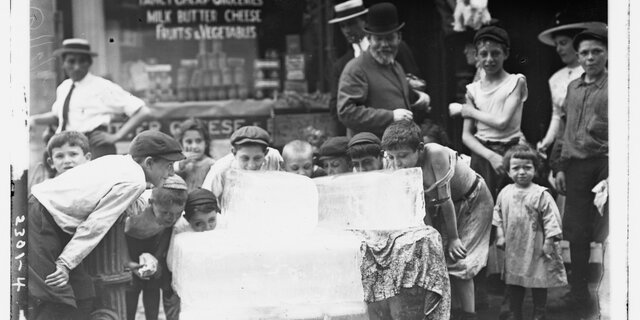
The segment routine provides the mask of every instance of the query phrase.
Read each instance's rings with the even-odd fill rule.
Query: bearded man
[[[368,12],[367,23],[364,29],[370,47],[357,57],[348,62],[340,77],[338,92],[337,108],[338,118],[347,129],[347,135],[351,136],[359,132],[372,132],[380,138],[388,125],[395,121],[404,120],[413,120],[412,108],[423,108],[428,111],[430,99],[426,93],[412,89],[407,79],[404,69],[396,60],[401,40],[401,35],[399,31],[405,24],[398,21],[397,7],[390,3],[380,3],[370,7]]]

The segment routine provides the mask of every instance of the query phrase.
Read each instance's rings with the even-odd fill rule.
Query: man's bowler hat
[[[370,34],[379,35],[383,35],[399,31],[404,26],[404,22],[399,23],[398,15],[396,7],[391,3],[385,2],[383,3],[375,4],[369,8],[368,17],[364,31]]]
[[[159,157],[171,161],[178,161],[186,158],[182,153],[182,149],[178,141],[166,134],[156,130],[148,130],[140,133],[132,139],[129,149],[129,154],[133,157],[146,157],[150,156],[155,157]]]
[[[62,47],[58,49],[53,52],[54,55],[60,56],[67,53],[84,54],[89,55],[93,57],[99,54],[92,52],[88,41],[84,39],[74,38],[70,38],[72,39],[67,39],[63,40]]]

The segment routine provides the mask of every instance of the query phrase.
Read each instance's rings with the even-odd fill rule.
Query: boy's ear
[[[420,142],[418,146],[418,151],[423,150],[425,145],[425,144],[424,142]]]
[[[144,167],[150,168],[154,162],[153,157],[149,156],[146,156],[142,163]]]
[[[49,166],[50,169],[55,169],[53,165],[53,161],[51,157],[47,157],[46,161],[48,166]]]
[[[89,161],[93,160],[92,159],[92,155],[91,152],[87,152],[86,154],[85,152],[85,156],[84,154],[86,160]]]
[[[231,153],[235,156],[237,151],[234,145],[233,147],[232,145],[231,149]]]

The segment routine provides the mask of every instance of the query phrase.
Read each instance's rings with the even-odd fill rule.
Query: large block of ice
[[[312,180],[306,177],[284,172],[258,172],[234,170],[227,172],[222,197],[222,215],[226,229],[249,233],[267,233],[278,235],[284,233],[309,233],[317,226],[317,207],[318,199],[317,190]]]
[[[361,262],[359,251],[361,240],[348,232],[317,232],[307,235],[290,236],[286,241],[279,238],[240,235],[230,230],[215,230],[201,233],[183,233],[175,236],[169,266],[173,273],[173,287],[181,298],[181,319],[202,319],[202,315],[214,319],[315,318],[338,312],[336,308],[343,306],[346,313],[365,313],[359,267]]]
[[[421,168],[412,168],[393,171],[380,171],[332,176],[313,179],[318,189],[319,198],[318,203],[318,214],[319,226],[324,228],[339,229],[372,230],[398,230],[423,225],[423,220],[425,213],[425,206]]]
[[[371,172],[310,180],[304,177],[282,172],[230,172],[224,180],[223,204],[220,228],[208,232],[179,234],[174,237],[168,264],[173,273],[173,286],[182,300],[181,319],[200,319],[204,316],[214,319],[297,319],[320,318],[330,315],[364,314],[366,310],[360,272],[362,238],[346,230],[353,229],[367,230],[400,229],[422,224],[424,205],[421,169],[408,169],[395,172]],[[317,228],[319,215],[324,228]]]

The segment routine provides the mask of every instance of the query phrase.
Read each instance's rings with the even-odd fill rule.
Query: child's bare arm
[[[474,119],[498,130],[502,130],[506,129],[515,114],[518,107],[522,103],[523,97],[526,97],[526,79],[520,78],[517,82],[516,87],[506,99],[504,108],[502,114],[495,114],[482,111],[473,107],[471,101],[467,100],[467,104],[463,106],[461,113],[464,118],[469,118]]]
[[[475,120],[471,119],[464,119],[463,128],[463,134],[462,138],[463,142],[472,152],[477,154],[486,159],[490,162],[493,168],[498,174],[502,174],[506,172],[503,166],[503,161],[502,156],[487,148],[474,136],[475,126]]]
[[[437,187],[437,200],[442,201],[440,205],[445,223],[448,240],[447,254],[454,260],[466,258],[466,249],[460,240],[457,228],[457,222],[454,205],[452,200],[449,182],[448,181]],[[428,158],[431,159],[431,163],[435,176],[436,181],[440,181],[449,173],[451,164],[448,156],[443,149],[436,148],[432,148],[429,152]]]

